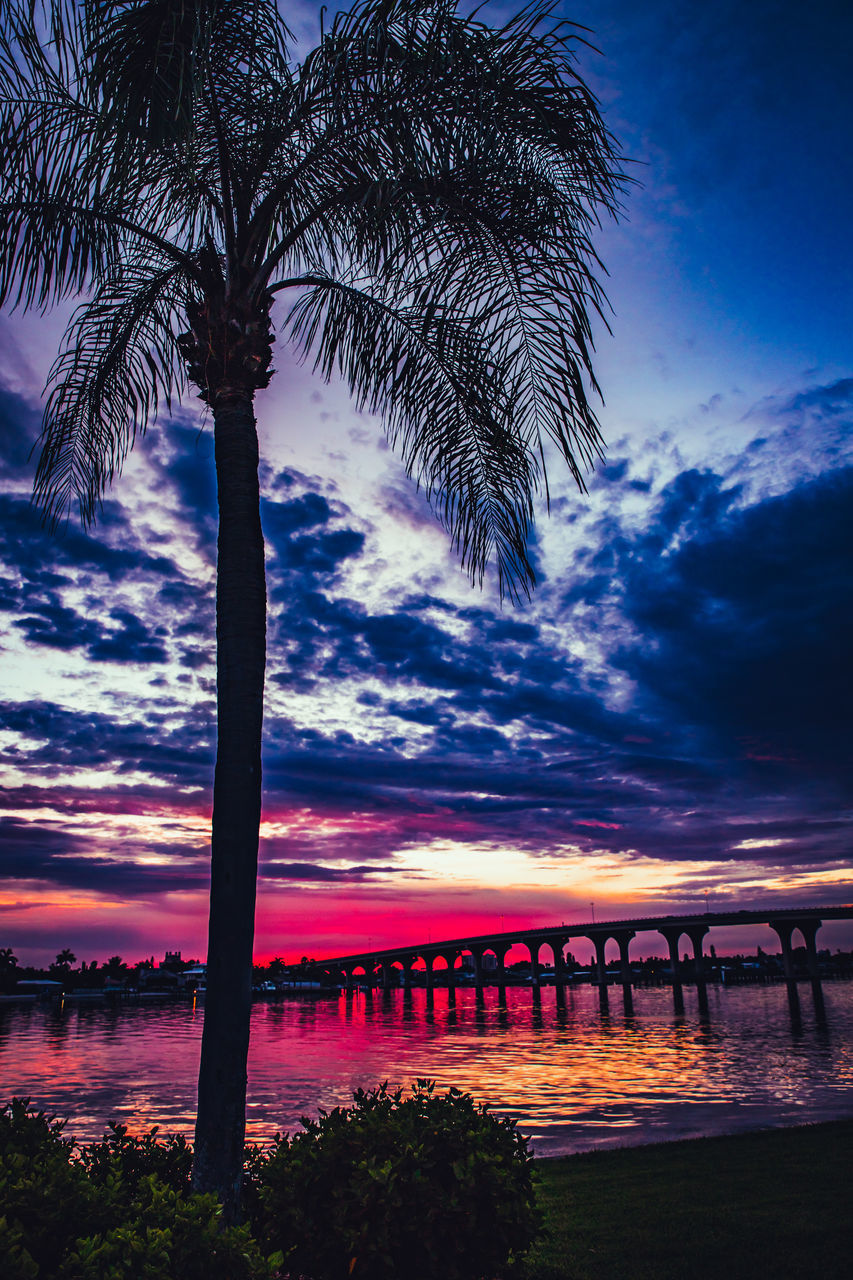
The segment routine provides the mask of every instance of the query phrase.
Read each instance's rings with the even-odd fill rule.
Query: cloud
[[[841,803],[848,797],[850,692],[845,647],[850,630],[851,473],[836,445],[850,390],[840,383],[763,405],[756,448],[698,467],[683,463],[670,440],[610,466],[586,504],[555,497],[555,517],[541,535],[546,584],[523,613],[499,612],[489,596],[434,591],[428,568],[405,587],[380,553],[384,514],[366,503],[356,516],[333,485],[295,468],[268,469],[263,517],[268,541],[269,653],[264,759],[266,835],[261,848],[261,874],[269,887],[392,884],[404,873],[432,884],[435,874],[416,871],[421,851],[439,846],[525,854],[534,879],[539,860],[610,856],[622,868],[639,859],[682,865],[745,867],[826,869],[841,864],[850,843]],[[20,643],[19,661],[84,658],[86,685],[100,697],[9,697],[0,707],[0,764],[31,784],[8,789],[4,874],[128,897],[203,892],[207,870],[203,819],[209,811],[214,747],[213,502],[207,439],[181,425],[140,455],[140,474],[108,504],[105,523],[90,535],[71,529],[57,543],[49,539],[22,493],[6,493],[0,599]],[[825,473],[778,470],[804,413],[827,445]],[[142,475],[151,471],[162,503],[137,503]],[[153,820],[111,844],[114,822]],[[133,670],[135,693],[111,683]]]
[[[32,482],[33,466],[31,451],[40,431],[41,415],[39,410],[16,393],[0,388],[0,474],[4,479],[23,484],[29,489]]]
[[[0,708],[0,727],[17,740],[0,749],[0,762],[19,768],[25,762],[29,776],[48,778],[73,777],[77,770],[143,774],[161,782],[188,788],[208,787],[212,773],[211,719],[190,709],[171,723],[166,716],[135,714],[133,718],[60,706],[54,703],[34,700],[26,702],[8,702]]]
[[[153,863],[147,861],[145,848],[124,848],[121,858],[93,848],[91,838],[63,831],[60,821],[52,823],[24,821],[4,814],[0,819],[0,877],[10,881],[46,881],[59,888],[100,892],[116,898],[152,895],[167,892],[205,889],[210,881],[207,857],[188,855],[179,845],[170,850],[171,856]]]
[[[639,638],[613,658],[636,681],[645,697],[659,697],[682,722],[708,732],[747,762],[841,780],[849,776],[850,742],[847,729],[853,708],[847,639],[853,620],[849,575],[853,554],[853,467],[799,485],[790,492],[733,512],[726,491],[705,497],[697,506],[713,512],[708,520],[696,520],[697,507],[674,502],[666,494],[658,517],[647,534],[633,545],[625,570],[624,609]]]

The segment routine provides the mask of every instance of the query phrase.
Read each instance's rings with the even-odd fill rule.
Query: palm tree
[[[571,29],[551,19],[550,0],[536,0],[498,30],[456,12],[455,0],[362,0],[332,23],[312,52],[295,64],[275,0],[42,0],[7,0],[0,56],[1,302],[41,310],[70,295],[82,295],[49,380],[35,495],[53,523],[75,506],[88,525],[138,433],[191,384],[212,415],[219,510],[217,609],[218,734],[214,789],[207,995],[199,1086],[194,1179],[198,1189],[215,1189],[233,1214],[241,1176],[259,821],[266,609],[254,397],[272,376],[272,304],[285,296],[278,333],[325,378],[342,373],[358,405],[379,414],[409,473],[421,483],[474,581],[493,560],[502,595],[528,594],[535,583],[526,545],[549,441],[579,482],[602,447],[592,406],[591,321],[603,306],[591,236],[602,213],[615,215],[622,186],[613,145],[591,94],[574,72]]]
[[[49,967],[60,973],[65,974],[69,973],[76,960],[76,956],[69,948],[65,948],[61,952],[57,954],[54,964]]]
[[[11,947],[0,948],[0,990],[7,991],[13,988],[15,984],[15,972],[18,966],[18,959]]]

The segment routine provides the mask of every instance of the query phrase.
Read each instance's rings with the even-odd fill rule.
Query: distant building
[[[177,973],[161,965],[159,969],[144,968],[140,967],[137,976],[137,985],[140,990],[151,991],[165,991],[176,990],[179,985],[179,977]]]
[[[206,983],[206,965],[200,964],[195,964],[183,970],[179,980],[182,988],[190,991],[205,987]]]

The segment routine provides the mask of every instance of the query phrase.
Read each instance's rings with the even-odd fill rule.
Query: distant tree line
[[[57,953],[54,961],[45,966],[22,966],[11,947],[0,948],[0,992],[11,993],[20,981],[54,981],[62,984],[63,990],[78,989],[96,989],[119,985],[135,986],[141,972],[154,970],[157,966],[153,955],[138,961],[126,962],[118,953],[103,960],[80,961],[70,948],[65,948]],[[182,960],[180,952],[168,953],[158,968],[178,974],[198,965],[199,961],[195,959]]]
[[[201,965],[198,959],[183,959],[180,952],[169,953],[157,964],[153,956],[127,963],[118,953],[103,960],[79,961],[71,948],[63,948],[47,967],[22,966],[11,947],[0,948],[0,993],[12,993],[20,981],[31,980],[60,982],[64,991],[123,987],[135,988],[145,981],[152,983],[154,969],[179,975]],[[706,979],[737,982],[782,977],[782,955],[765,952],[759,945],[755,953],[718,956],[713,946],[705,957]],[[253,965],[253,985],[257,987],[316,976],[313,958],[304,956],[297,962],[289,963],[279,955],[266,963]],[[825,949],[817,953],[822,973],[825,977],[853,978],[853,951]],[[653,983],[664,980],[670,965],[668,957],[651,956],[631,959],[631,968],[636,981]],[[568,975],[594,971],[595,961],[583,962],[569,952],[564,957],[564,971]],[[521,979],[532,971],[529,958],[506,965],[507,974]],[[696,967],[693,957],[685,952],[680,963],[682,975],[688,979]],[[804,946],[792,950],[795,967],[806,970],[806,952]],[[552,964],[540,960],[540,972],[545,975],[554,972]],[[607,962],[608,971],[617,973],[621,963],[615,958]],[[436,969],[433,976],[440,983],[444,970]],[[422,971],[414,969],[415,982]],[[461,972],[467,972],[463,956]]]

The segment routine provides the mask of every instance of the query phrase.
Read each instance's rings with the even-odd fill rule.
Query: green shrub
[[[134,1191],[143,1178],[154,1175],[164,1184],[177,1192],[188,1193],[190,1189],[193,1153],[188,1141],[181,1135],[168,1135],[158,1138],[158,1126],[140,1136],[129,1135],[127,1125],[111,1123],[101,1142],[86,1145],[80,1148],[80,1159],[90,1178],[96,1185],[104,1185],[119,1175],[127,1189]]]
[[[4,1280],[37,1280],[39,1269],[38,1265],[24,1243],[24,1232],[20,1225],[9,1224],[5,1216],[0,1216],[0,1263]]]
[[[535,1237],[539,1224],[531,1182],[531,1157],[512,1121],[497,1118],[457,1089],[439,1096],[431,1082],[419,1080],[409,1097],[386,1086],[354,1094],[355,1106],[321,1113],[318,1121],[302,1120],[305,1131],[278,1141],[260,1174],[260,1188],[256,1230],[265,1248],[282,1250],[287,1270],[324,1280],[476,1280],[509,1274]]]
[[[77,1236],[101,1229],[107,1221],[103,1202],[89,1181],[83,1168],[72,1162],[73,1143],[62,1137],[63,1123],[39,1111],[29,1110],[28,1100],[15,1099],[0,1111],[0,1202],[5,1227],[0,1235],[0,1274],[26,1277],[55,1275],[66,1252]]]
[[[221,1228],[220,1207],[214,1195],[182,1195],[150,1176],[141,1180],[124,1219],[107,1232],[78,1240],[58,1273],[57,1280],[271,1280],[272,1269],[259,1251],[248,1226]]]
[[[495,1118],[458,1089],[439,1096],[430,1082],[420,1081],[409,1096],[386,1087],[356,1093],[354,1106],[321,1113],[319,1121],[304,1120],[305,1132],[275,1142],[270,1152],[247,1148],[244,1204],[249,1226],[223,1228],[217,1199],[190,1192],[192,1149],[181,1136],[159,1137],[156,1129],[134,1138],[124,1125],[112,1124],[101,1142],[78,1147],[63,1136],[63,1123],[17,1099],[0,1111],[0,1275],[5,1280],[272,1280],[280,1271],[325,1280],[486,1280],[509,1275],[537,1233],[538,1215],[534,1207],[529,1153],[511,1121]]]
[[[222,1228],[216,1197],[189,1194],[190,1146],[180,1137],[157,1140],[156,1130],[134,1139],[124,1126],[115,1125],[102,1142],[74,1151],[74,1144],[62,1137],[62,1122],[30,1109],[26,1100],[17,1099],[0,1111],[0,1273],[4,1280],[272,1280],[275,1260],[264,1259],[247,1226]]]

